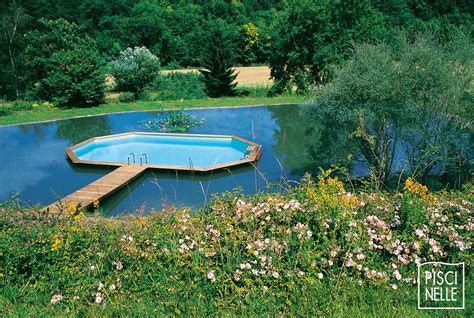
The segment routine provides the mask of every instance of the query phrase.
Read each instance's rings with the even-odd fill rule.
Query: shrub
[[[118,57],[111,63],[111,72],[115,79],[118,90],[125,91],[129,91],[134,93],[136,98],[138,98],[146,86],[150,84],[160,73],[160,63],[158,58],[145,47],[136,47],[134,48],[128,48],[120,53]]]
[[[136,98],[134,93],[130,92],[121,92],[118,98],[119,101],[124,103],[131,102],[135,101]]]
[[[390,307],[408,303],[416,308],[416,298],[405,297],[416,292],[417,263],[429,261],[465,262],[468,269],[472,261],[473,192],[441,192],[432,201],[421,185],[408,182],[403,193],[350,193],[338,179],[324,172],[316,181],[306,176],[300,185],[283,194],[273,193],[245,196],[237,192],[214,197],[208,205],[195,211],[168,207],[147,217],[131,216],[119,219],[87,219],[76,206],[67,207],[60,218],[35,211],[0,206],[0,248],[3,252],[1,293],[7,309],[19,306],[37,306],[34,311],[52,310],[60,314],[68,310],[100,310],[118,303],[122,309],[144,302],[163,315],[189,315],[193,313],[220,313],[224,310],[235,314],[255,311],[277,315],[283,312],[310,313],[314,316],[336,316],[327,313],[327,302],[337,303],[342,284],[356,289],[352,296],[377,288],[374,298],[399,296],[399,303],[384,304]],[[427,216],[415,231],[403,228],[400,223],[400,206],[406,195],[420,203],[416,208]],[[346,305],[354,307],[353,299]],[[362,297],[363,302],[375,301]]]
[[[157,79],[152,87],[156,92],[152,98],[159,100],[191,99],[198,99],[208,97],[204,91],[205,87],[201,80],[202,75],[191,72],[188,73],[172,72],[161,76],[158,80]]]
[[[34,99],[51,101],[60,107],[69,106],[93,106],[104,102],[104,83],[103,60],[96,47],[94,40],[84,33],[82,28],[63,19],[54,20],[40,19],[37,25],[37,30],[29,32],[26,36],[27,47],[25,51],[26,68],[28,69],[26,81],[30,90],[29,95]]]

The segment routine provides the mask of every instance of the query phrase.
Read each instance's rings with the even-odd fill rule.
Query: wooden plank
[[[48,209],[50,213],[57,214],[61,212],[60,206],[66,208],[73,203],[76,206],[81,205],[81,207],[85,209],[92,205],[95,199],[100,200],[117,190],[144,172],[148,168],[147,166],[131,165],[123,165],[115,170],[69,195],[45,208],[45,210]]]

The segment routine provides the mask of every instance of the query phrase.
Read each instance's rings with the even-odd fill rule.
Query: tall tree
[[[357,0],[341,1],[325,0],[321,1],[307,0],[290,1],[287,7],[280,13],[272,36],[273,40],[273,51],[270,59],[271,75],[275,80],[274,93],[280,93],[285,90],[290,90],[295,86],[300,93],[308,92],[313,85],[325,81],[329,76],[332,66],[341,64],[348,55],[353,41],[368,41],[372,39],[379,38],[378,34],[383,30],[383,16],[371,5],[370,0]]]
[[[0,79],[0,96],[4,96],[10,99],[15,98],[20,98],[20,63],[18,63],[19,55],[22,45],[22,36],[25,31],[26,25],[30,17],[25,13],[24,9],[15,2],[12,2],[1,15],[1,19],[0,23],[2,31],[0,41],[1,50],[0,57],[0,65],[4,73]]]
[[[217,19],[208,23],[208,28],[205,39],[203,51],[202,64],[205,67],[199,71],[204,75],[202,80],[205,85],[206,94],[210,97],[231,96],[236,95],[236,85],[235,80],[237,75],[232,67],[234,61],[233,48],[232,34],[228,31],[228,27],[222,19]]]

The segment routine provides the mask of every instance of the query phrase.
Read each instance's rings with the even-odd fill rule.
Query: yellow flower
[[[67,207],[67,211],[68,211],[70,216],[72,216],[76,213],[77,209],[76,205],[72,203]]]
[[[55,251],[58,250],[62,243],[62,240],[60,236],[56,235],[53,238],[53,243],[51,245],[51,251]]]
[[[78,214],[74,216],[75,221],[76,220],[79,220],[83,218],[85,215],[83,211],[81,210]]]
[[[415,182],[411,177],[406,180],[403,190],[407,192],[415,195],[420,197],[420,199],[433,201],[437,199],[434,195],[430,194],[427,187],[417,182]]]
[[[98,198],[94,198],[93,203],[93,207],[97,209],[99,206],[99,202]]]
[[[33,102],[32,107],[35,107],[33,108],[40,106],[36,103],[34,103]]]

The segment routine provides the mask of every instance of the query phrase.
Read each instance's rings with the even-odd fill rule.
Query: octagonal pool
[[[208,171],[251,162],[259,159],[261,146],[236,136],[157,133],[132,132],[123,134],[92,138],[66,149],[66,152],[72,161],[76,163],[117,166],[135,164],[145,165],[151,168],[164,169],[185,170]]]

